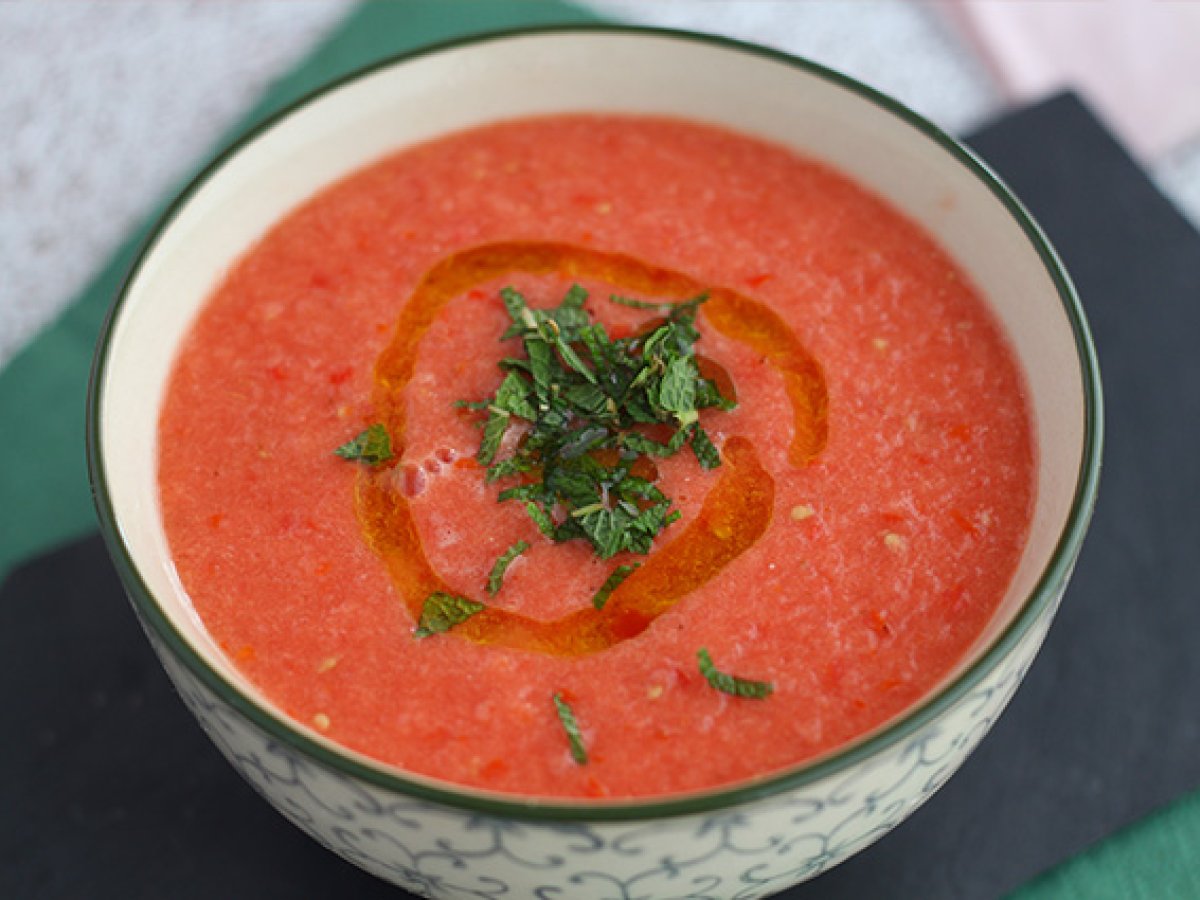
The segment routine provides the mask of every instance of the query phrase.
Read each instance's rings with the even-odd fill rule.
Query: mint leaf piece
[[[571,756],[577,765],[586,765],[588,761],[588,756],[577,720],[572,709],[559,693],[555,693],[552,698],[562,727],[568,739]]]
[[[528,550],[530,545],[523,540],[519,540],[507,549],[496,561],[488,577],[486,589],[490,596],[494,596],[498,593],[502,586],[504,576],[509,566],[519,555]]]
[[[769,682],[745,679],[721,671],[716,668],[707,649],[701,648],[697,653],[700,671],[712,687],[722,692],[744,699],[763,699],[774,692],[774,686]]]
[[[548,537],[554,538],[555,534],[555,525],[549,514],[540,506],[536,503],[532,501],[528,501],[525,505],[526,512],[538,527],[541,532]]]
[[[720,465],[720,454],[703,428],[697,424],[694,428],[691,444],[692,449],[698,461],[702,467],[708,470],[714,469]]]
[[[676,357],[669,362],[664,373],[658,396],[659,406],[678,415],[682,415],[695,412],[695,392],[697,373],[694,361],[691,357]]]
[[[484,604],[459,596],[443,592],[436,592],[429,595],[424,602],[417,629],[413,633],[414,638],[418,639],[445,632],[486,608]]]
[[[611,594],[624,580],[638,568],[640,564],[619,565],[613,570],[593,596],[592,603],[595,609],[602,610]]]
[[[497,453],[509,423],[510,415],[507,411],[490,406],[489,416],[485,424],[483,437],[476,458],[482,465],[487,466],[491,464]]]
[[[372,465],[377,465],[392,459],[390,437],[384,425],[376,423],[371,425],[352,440],[336,448],[333,452],[338,456],[351,461],[359,461]]]

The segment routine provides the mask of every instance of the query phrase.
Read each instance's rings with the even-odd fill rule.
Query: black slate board
[[[1057,624],[1010,710],[959,774],[913,818],[871,849],[816,881],[781,895],[794,900],[877,897],[958,900],[996,897],[1200,782],[1200,738],[1194,700],[1200,690],[1200,655],[1191,651],[1200,630],[1194,559],[1200,544],[1200,468],[1197,464],[1200,310],[1200,237],[1158,193],[1117,144],[1073,97],[1061,97],[1002,119],[971,140],[1022,196],[1053,238],[1075,277],[1096,333],[1106,385],[1110,426],[1103,489],[1093,529]],[[0,896],[25,898],[396,898],[405,896],[342,862],[283,821],[233,773],[175,698],[132,615],[97,537],[60,549],[18,570],[0,589],[0,683],[5,687],[0,762]]]

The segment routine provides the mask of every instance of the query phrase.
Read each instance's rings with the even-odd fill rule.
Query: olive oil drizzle
[[[793,433],[788,461],[799,468],[817,458],[828,438],[826,382],[821,367],[777,314],[765,305],[729,288],[708,286],[684,274],[645,263],[633,257],[566,244],[530,241],[489,244],[454,253],[425,273],[398,317],[393,339],[376,361],[373,402],[391,441],[392,458],[382,465],[360,468],[356,484],[356,511],[367,542],[383,561],[414,622],[419,620],[427,597],[452,593],[429,562],[408,501],[393,470],[406,445],[407,412],[404,392],[414,373],[419,344],[444,305],[478,285],[516,273],[602,280],[617,290],[682,300],[705,293],[710,297],[701,310],[707,325],[758,353],[779,372],[793,410]],[[451,634],[478,643],[566,656],[596,653],[639,634],[683,597],[706,583],[761,537],[772,519],[775,483],[748,439],[733,435],[725,441],[717,477],[697,516],[671,541],[659,549],[614,589],[600,609],[590,606],[551,622],[488,606],[453,627]]]

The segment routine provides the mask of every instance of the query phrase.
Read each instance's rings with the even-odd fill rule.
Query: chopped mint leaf
[[[485,609],[485,605],[463,597],[442,592],[436,592],[429,595],[425,600],[417,627],[413,634],[418,639],[445,632],[469,618]]]
[[[634,476],[627,476],[614,485],[613,489],[624,499],[644,499],[663,504],[667,499],[660,490],[647,480]]]
[[[691,443],[692,449],[697,459],[702,467],[709,470],[716,468],[720,465],[720,454],[703,428],[696,424]]]
[[[582,310],[588,296],[587,292],[581,285],[575,284],[569,288],[560,305],[560,309],[577,310]]]
[[[510,416],[508,412],[493,406],[489,408],[489,416],[484,427],[484,432],[480,447],[477,453],[477,461],[486,466],[491,464],[500,447],[501,442],[509,424]]]
[[[628,515],[619,509],[609,509],[600,502],[592,506],[575,510],[571,513],[597,553],[604,559],[610,558],[625,548],[625,538]]]
[[[663,310],[672,304],[654,301],[646,301],[634,298],[614,294],[609,296],[610,302],[636,309],[647,310]]]
[[[476,411],[485,411],[491,404],[487,401],[474,401],[458,400],[454,402],[454,407]]]
[[[519,416],[531,422],[536,419],[536,411],[529,398],[532,391],[531,384],[515,372],[510,371],[506,376],[495,396],[494,406],[509,413]]]
[[[384,425],[376,423],[371,425],[352,440],[333,450],[335,454],[347,460],[359,461],[374,465],[389,461],[392,457],[390,438]]]
[[[701,409],[733,407],[712,381],[701,376],[693,347],[701,335],[693,323],[706,294],[683,302],[627,301],[625,305],[666,314],[629,337],[614,339],[586,312],[587,291],[575,284],[555,307],[534,308],[521,293],[507,286],[499,293],[511,323],[502,338],[518,338],[525,354],[500,360],[503,377],[493,397],[463,406],[486,414],[477,458],[485,467],[488,482],[520,477],[520,483],[506,485],[499,493],[500,501],[519,501],[544,535],[553,541],[586,540],[601,559],[623,552],[649,553],[658,534],[680,517],[667,496],[649,482],[630,474],[641,456],[670,457],[689,443],[704,468],[720,466],[720,456],[699,423]],[[514,417],[522,426],[521,440],[507,453],[500,450]],[[674,426],[665,444],[637,431],[642,426]]]
[[[525,457],[513,456],[492,464],[487,471],[486,480],[489,482],[530,471],[533,466],[533,461]]]
[[[564,338],[562,329],[554,319],[548,319],[539,326],[538,332],[546,343],[554,345],[562,359],[568,367],[581,375],[589,382],[594,384],[596,380],[594,373],[590,370],[570,345]]]
[[[581,417],[588,417],[598,419],[612,419],[616,417],[617,409],[616,405],[600,387],[593,383],[569,386],[563,393],[566,399]]]
[[[737,407],[736,401],[722,395],[714,382],[705,378],[699,378],[696,384],[696,408],[708,408],[715,407],[724,411],[729,411]]]
[[[498,593],[502,586],[504,576],[509,565],[522,553],[529,549],[529,544],[523,540],[519,540],[505,551],[496,561],[488,577],[486,590],[490,596],[494,596]]]
[[[555,534],[555,525],[550,515],[535,502],[529,500],[525,505],[526,512],[538,527],[541,532],[548,537],[554,538]]]
[[[524,501],[530,501],[540,496],[543,491],[540,485],[534,484],[528,484],[526,485],[520,485],[510,488],[501,491],[498,500],[501,502],[512,499]]]
[[[536,325],[536,319],[530,310],[524,296],[511,288],[507,287],[501,290],[501,298],[512,321],[512,325],[502,336],[501,341],[519,335]]]
[[[557,467],[546,478],[545,489],[563,497],[574,507],[575,511],[601,501],[600,488],[595,479],[585,472],[576,468]]]
[[[751,680],[738,677],[718,670],[715,666],[707,649],[701,648],[698,652],[699,669],[711,686],[720,691],[740,698],[751,699],[763,699],[774,692],[774,686],[769,682]]]
[[[695,411],[695,383],[698,376],[693,356],[680,356],[672,359],[667,365],[659,389],[659,405],[665,409],[680,415],[685,415]]]
[[[595,609],[602,610],[611,594],[628,576],[638,568],[640,564],[619,565],[613,570],[593,596],[592,603]]]
[[[646,301],[619,295],[610,295],[609,300],[613,303],[637,309],[658,311],[685,315],[690,314],[694,315],[695,309],[709,299],[708,294],[701,294],[694,298],[683,301]]]
[[[676,451],[665,445],[660,443],[638,432],[629,432],[621,436],[621,446],[637,453],[663,457],[672,455]]]
[[[530,362],[530,368],[534,381],[538,396],[541,400],[545,401],[550,391],[550,385],[554,378],[554,363],[550,345],[540,338],[527,338],[523,343]]]
[[[591,450],[598,449],[605,444],[610,433],[606,426],[592,425],[581,428],[570,433],[570,437],[560,446],[559,453],[563,458],[568,460],[580,457]]]
[[[567,736],[571,755],[577,765],[587,765],[588,757],[579,726],[573,711],[559,693],[555,693],[552,698],[562,727]]]
[[[587,349],[591,357],[597,374],[603,376],[613,368],[615,357],[612,343],[606,331],[601,323],[596,323],[587,328],[581,329],[580,334],[580,339]]]

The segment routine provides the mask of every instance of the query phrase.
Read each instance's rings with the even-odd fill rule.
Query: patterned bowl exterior
[[[686,898],[690,900],[745,900],[767,896],[818,875],[874,842],[908,817],[956,771],[994,723],[1015,692],[1042,643],[1066,585],[1038,619],[985,678],[923,727],[860,761],[820,780],[761,799],[703,813],[631,822],[526,821],[490,815],[406,796],[343,774],[272,737],[206,687],[147,629],[158,656],[189,709],[240,775],[285,816],[321,844],[375,875],[423,897],[480,900],[519,897],[580,900],[645,900],[649,898]]]

